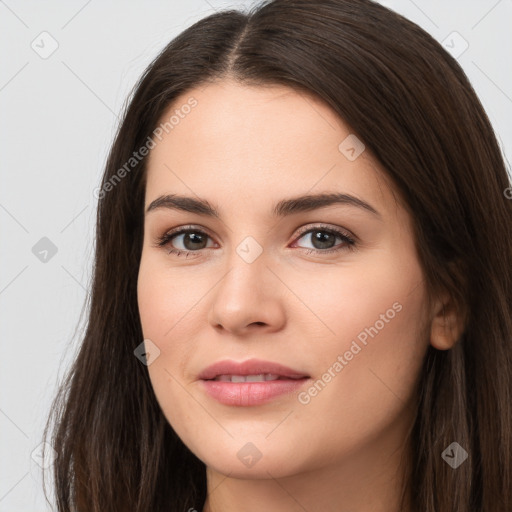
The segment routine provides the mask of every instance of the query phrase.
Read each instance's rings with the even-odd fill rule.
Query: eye
[[[163,236],[157,238],[156,243],[157,247],[165,247],[171,245],[170,250],[168,247],[168,254],[175,254],[179,256],[185,255],[187,257],[194,252],[209,248],[207,245],[209,235],[193,226],[187,226],[187,227],[178,229],[178,230],[165,233]],[[175,247],[175,245],[182,246],[180,247]]]
[[[301,236],[296,240],[307,239],[313,247],[311,248],[307,248],[307,254],[314,253],[329,253],[344,250],[355,250],[355,241],[349,234],[334,228],[326,226],[317,226],[315,227],[303,230]],[[336,245],[336,240],[341,240],[341,244]]]

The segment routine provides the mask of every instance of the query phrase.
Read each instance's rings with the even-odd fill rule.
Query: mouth
[[[254,359],[251,359],[243,362],[239,362],[227,360],[218,362],[203,370],[198,377],[202,384],[203,388],[210,397],[225,405],[238,406],[251,406],[264,404],[282,395],[289,395],[301,388],[311,378],[308,374],[276,363]]]
[[[222,375],[218,375],[212,379],[203,379],[208,380],[224,382],[263,382],[281,380],[299,380],[308,377],[288,377],[276,374],[266,373],[264,374],[242,375],[228,375],[224,374]]]
[[[237,382],[252,382],[269,381],[283,379],[294,379],[309,378],[309,375],[305,373],[275,362],[260,360],[255,358],[240,362],[229,360],[225,360],[219,361],[207,367],[199,374],[198,378],[202,380],[213,380]]]

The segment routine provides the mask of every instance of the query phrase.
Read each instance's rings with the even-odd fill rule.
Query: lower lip
[[[281,395],[288,394],[295,392],[304,385],[308,378],[300,379],[286,379],[270,381],[254,382],[231,382],[208,380],[202,380],[204,388],[208,394],[222,404],[234,406],[252,406],[266,403]]]

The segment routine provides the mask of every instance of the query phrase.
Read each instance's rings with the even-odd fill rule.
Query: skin
[[[352,162],[337,147],[352,131],[323,101],[283,86],[248,87],[227,79],[183,93],[161,119],[166,119],[192,96],[199,104],[153,147],[148,160],[145,210],[159,195],[178,194],[203,198],[218,209],[221,219],[167,208],[154,209],[145,215],[145,234],[138,281],[138,301],[143,333],[161,352],[147,368],[163,414],[186,445],[207,465],[208,497],[203,511],[282,511],[396,512],[402,478],[400,462],[410,458],[410,447],[405,441],[413,420],[418,375],[429,343],[440,349],[450,349],[459,334],[446,296],[435,300],[432,310],[427,310],[425,284],[414,243],[411,218],[368,148]],[[311,376],[304,392],[344,354],[365,327],[373,326],[397,302],[402,308],[362,348],[306,405],[298,400],[297,393],[281,396],[264,405],[241,407],[222,405],[204,393],[198,380],[199,372],[214,362],[225,359],[241,361],[254,357],[287,365]],[[372,205],[381,216],[350,205],[333,205],[280,218],[271,217],[271,207],[282,199],[319,192],[352,194]],[[327,253],[299,228],[315,228],[321,223],[353,235],[357,249]],[[191,224],[208,235],[202,248],[187,257],[168,253],[170,248],[195,250],[181,235],[164,247],[157,247],[154,240],[175,228]],[[236,248],[248,235],[255,239],[263,251],[251,264],[238,255]],[[253,443],[262,457],[249,468],[236,454],[247,443]],[[328,248],[344,245],[337,237]]]

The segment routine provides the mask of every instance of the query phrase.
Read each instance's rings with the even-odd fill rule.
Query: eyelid
[[[159,239],[165,236],[171,236],[176,235],[183,234],[183,232],[192,231],[201,232],[207,235],[212,239],[216,238],[212,236],[207,228],[201,225],[197,224],[191,224],[189,225],[184,225],[173,228],[165,231],[161,237],[158,237]]]
[[[358,239],[352,233],[344,228],[337,226],[326,224],[321,222],[314,225],[309,225],[299,228],[298,237],[299,239],[303,235],[311,231],[316,229],[320,230],[320,229],[328,231],[339,232],[348,238],[352,239],[355,241]]]

